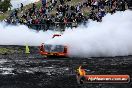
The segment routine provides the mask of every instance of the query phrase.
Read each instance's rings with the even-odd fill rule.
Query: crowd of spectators
[[[19,12],[18,14],[19,10],[15,9],[5,21],[10,24],[22,24],[27,25],[32,28],[37,30],[44,29],[42,30],[54,29],[57,27],[61,29],[63,29],[66,27],[76,27],[81,24],[84,23],[85,23],[90,19],[100,22],[102,19],[106,14],[106,13],[110,13],[112,14],[116,12],[117,11],[125,11],[127,8],[127,4],[125,0],[83,0],[74,5],[70,4],[69,3],[73,0],[52,0],[45,5],[43,5],[39,8],[37,7],[35,3],[33,3],[31,8],[26,9],[26,11],[23,11],[23,5],[21,2],[20,14]]]

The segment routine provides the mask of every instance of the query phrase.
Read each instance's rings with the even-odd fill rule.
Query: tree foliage
[[[12,6],[10,2],[12,0],[0,0],[0,11],[4,12],[8,11],[9,7],[10,9],[11,7]]]

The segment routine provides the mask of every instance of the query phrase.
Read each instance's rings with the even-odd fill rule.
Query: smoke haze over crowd
[[[102,22],[89,21],[87,24],[87,26],[80,26],[76,28],[70,29],[66,29],[66,30],[61,37],[56,37],[53,39],[52,40],[52,35],[56,32],[50,31],[43,32],[43,31],[38,32],[34,31],[23,25],[12,26],[10,25],[7,26],[6,24],[1,22],[0,25],[0,34],[1,32],[0,39],[0,45],[24,45],[26,44],[35,46],[45,42],[48,44],[58,44],[67,45],[68,47],[68,53],[70,56],[87,57],[91,57],[110,56],[117,56],[132,55],[132,11],[126,10],[128,11],[122,12],[116,12],[115,14],[111,15],[112,14],[108,14],[103,18]]]
[[[44,32],[42,31],[37,32],[37,31],[30,29],[26,26],[22,25],[12,26],[13,25],[8,25],[2,22],[0,24],[0,34],[1,32],[0,37],[0,45],[26,45],[26,44],[35,46],[39,45],[44,42],[47,41],[47,40],[52,38],[53,32],[51,31]]]
[[[47,43],[52,44],[63,44],[68,46],[70,56],[87,57],[92,57],[109,56],[117,56],[132,55],[132,11],[126,10],[128,11],[122,12],[118,12],[112,15],[111,14],[107,14],[103,19],[101,23],[100,22],[96,22],[90,21],[91,22],[87,23],[87,27],[85,26],[81,26],[72,30],[68,30],[64,32],[64,33],[61,38],[56,38],[47,42]]]

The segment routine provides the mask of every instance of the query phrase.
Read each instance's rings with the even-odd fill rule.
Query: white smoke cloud
[[[28,28],[27,26],[21,25],[14,26],[5,24],[6,23],[0,22],[0,45],[27,45],[25,44],[36,46],[41,45],[39,44],[43,43],[48,40],[52,38],[53,34],[53,31],[49,31],[45,32],[41,31],[38,32]]]
[[[89,27],[83,26],[81,26],[77,28],[72,29],[74,30],[67,29],[61,37],[55,38],[46,42],[48,44],[58,44],[67,45],[68,47],[68,52],[69,56],[86,57],[92,57],[109,56],[117,56],[132,55],[132,11],[126,10],[128,11],[122,12],[118,12],[112,15],[111,14],[107,14],[103,19],[101,23],[97,22],[91,21],[86,25]]]
[[[12,9],[16,8],[20,8],[21,4],[22,2],[24,6],[29,4],[32,3],[39,1],[37,0],[11,0],[12,8]]]
[[[80,57],[91,57],[110,56],[117,56],[132,55],[132,11],[126,10],[128,11],[122,12],[118,12],[112,15],[108,14],[104,17],[102,22],[98,22],[90,21],[87,23],[87,27],[85,26],[79,26],[78,28],[70,29],[66,29],[66,30],[61,37],[56,37],[53,39],[51,39],[53,35],[56,32],[52,31],[45,31],[47,32],[40,31],[38,32],[34,31],[23,25],[19,25],[15,26],[7,25],[4,23],[0,22],[0,45],[24,45],[26,44],[35,46],[45,42],[48,44],[58,44],[67,45],[68,47],[68,52],[69,56]]]

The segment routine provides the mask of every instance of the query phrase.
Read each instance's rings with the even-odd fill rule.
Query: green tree
[[[8,8],[11,8],[12,6],[10,2],[12,0],[3,0],[5,1],[0,0],[0,10],[4,12],[8,11]]]
[[[2,1],[0,0],[0,12],[2,8]]]

